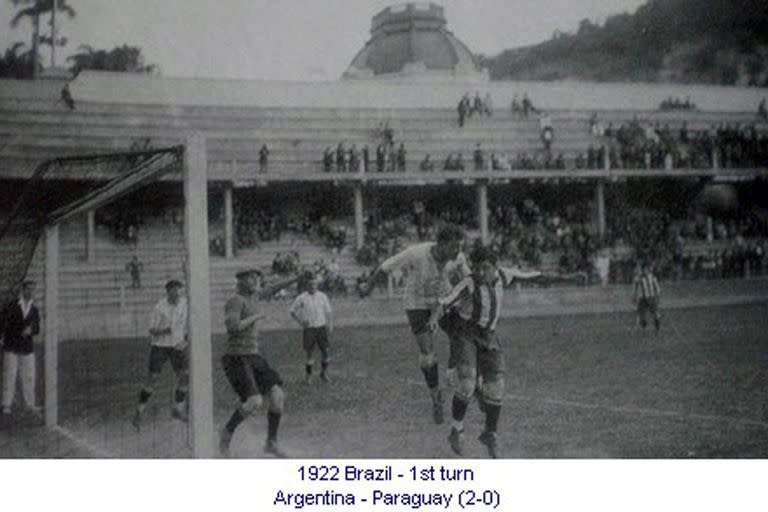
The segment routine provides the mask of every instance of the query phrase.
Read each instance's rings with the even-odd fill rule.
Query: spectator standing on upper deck
[[[427,154],[420,164],[420,170],[423,171],[430,171],[434,170],[434,164],[431,160],[430,158],[430,154]]]
[[[476,91],[473,102],[472,107],[470,111],[470,116],[476,112],[479,116],[483,116],[483,103],[479,92]]]
[[[367,144],[363,146],[362,153],[362,172],[369,172],[370,168],[370,157],[369,148]]]
[[[545,150],[549,154],[551,150],[551,146],[554,138],[554,132],[552,124],[552,120],[550,116],[546,115],[540,119],[541,137]]]
[[[492,98],[489,92],[485,95],[483,103],[483,110],[485,114],[489,117],[491,117],[493,112],[493,103]]]
[[[482,171],[484,167],[484,156],[481,148],[481,144],[478,142],[474,151],[473,157],[475,169],[477,171]]]
[[[339,141],[336,151],[336,158],[337,172],[346,172],[345,163],[345,151],[343,143]]]
[[[522,111],[522,108],[518,99],[517,94],[515,94],[512,99],[510,107],[513,114],[516,114]]]
[[[259,165],[260,173],[266,173],[268,169],[268,164],[269,150],[266,144],[263,144],[259,152]]]
[[[760,102],[758,108],[758,114],[761,118],[766,119],[768,119],[768,108],[766,105],[766,100],[764,97]]]
[[[528,118],[530,113],[532,112],[536,113],[537,111],[532,102],[526,93],[524,92],[522,102],[522,107],[524,118]]]
[[[469,97],[465,94],[460,100],[457,107],[458,114],[459,128],[463,127],[466,118],[469,114],[470,107],[469,102]]]
[[[397,155],[397,167],[399,172],[406,172],[406,151],[402,142],[398,148]]]
[[[385,150],[383,144],[378,144],[376,152],[376,160],[377,172],[381,173],[384,171],[385,159]]]

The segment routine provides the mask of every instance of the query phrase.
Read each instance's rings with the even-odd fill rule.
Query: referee
[[[659,283],[656,277],[653,273],[651,267],[648,263],[643,263],[641,269],[641,273],[636,279],[634,283],[634,298],[637,308],[640,326],[645,329],[647,325],[647,314],[652,315],[656,332],[660,331],[660,318],[658,310],[660,295],[661,291]]]

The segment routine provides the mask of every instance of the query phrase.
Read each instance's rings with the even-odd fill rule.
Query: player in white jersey
[[[332,310],[329,300],[326,294],[318,290],[318,278],[315,274],[308,280],[308,289],[300,294],[295,300],[290,308],[291,317],[303,328],[303,347],[306,353],[305,376],[305,383],[311,382],[314,360],[314,351],[315,345],[319,348],[321,355],[321,370],[320,377],[323,382],[329,382],[328,369],[330,359],[329,352],[330,343],[329,336],[333,329]]]
[[[438,424],[443,423],[443,401],[439,383],[439,372],[438,363],[435,353],[435,334],[428,328],[428,321],[440,295],[451,289],[453,279],[454,283],[470,273],[469,267],[461,250],[464,239],[464,230],[454,225],[445,225],[438,232],[436,242],[427,242],[414,245],[387,259],[372,273],[367,282],[362,288],[362,296],[370,293],[378,275],[382,273],[389,273],[397,269],[407,269],[407,278],[404,305],[410,326],[420,351],[419,361],[432,401],[433,420]]]
[[[140,393],[135,413],[132,419],[133,426],[138,430],[140,429],[142,416],[149,400],[153,393],[157,380],[166,360],[169,360],[176,377],[176,388],[174,396],[175,402],[172,411],[172,417],[183,421],[187,420],[186,400],[188,383],[187,332],[187,299],[179,294],[183,286],[178,280],[169,280],[165,286],[166,296],[157,303],[152,311],[149,330],[151,341],[147,379]]]

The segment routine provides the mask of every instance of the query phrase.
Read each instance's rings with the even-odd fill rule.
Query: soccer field
[[[739,306],[665,310],[661,333],[640,331],[634,315],[627,313],[509,319],[500,323],[499,331],[505,342],[506,397],[499,428],[501,455],[506,458],[768,458],[767,375],[754,380],[757,371],[768,367],[768,303]],[[336,329],[333,336],[332,383],[303,384],[303,357],[299,331],[276,331],[263,334],[264,354],[284,378],[287,398],[280,436],[291,456],[311,458],[454,458],[446,440],[450,424],[433,425],[428,395],[417,362],[417,349],[406,325]],[[50,441],[51,432],[15,426],[0,433],[1,456],[26,457],[191,457],[186,425],[170,418],[172,375],[167,367],[139,434],[128,423],[146,369],[147,340],[112,340],[99,342],[69,342],[62,345],[60,377],[61,439]],[[231,446],[234,457],[261,457],[267,429],[264,413],[240,425]],[[224,377],[218,360],[224,338],[214,339],[214,411],[216,428],[221,427],[237,402]],[[468,411],[466,425],[467,457],[487,457],[484,448],[476,439],[482,428],[482,416],[474,403]],[[439,352],[442,382],[447,354],[447,340],[440,334]],[[450,395],[446,401],[447,420],[450,413]]]

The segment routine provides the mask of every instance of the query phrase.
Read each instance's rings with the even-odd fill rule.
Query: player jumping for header
[[[440,425],[443,421],[443,400],[439,385],[439,370],[435,352],[435,333],[428,328],[428,321],[440,295],[451,289],[452,276],[456,282],[470,272],[461,248],[464,238],[464,232],[460,227],[453,225],[445,225],[438,232],[436,242],[427,242],[414,245],[387,259],[372,273],[367,282],[362,288],[362,295],[368,295],[380,273],[388,273],[399,268],[408,270],[405,295],[405,308],[408,321],[420,351],[419,363],[432,399],[433,421]]]
[[[477,372],[482,380],[482,409],[485,414],[485,428],[479,438],[480,442],[486,446],[491,457],[498,458],[497,430],[504,391],[504,370],[503,349],[495,330],[502,309],[503,289],[520,280],[554,281],[559,280],[576,280],[582,282],[587,278],[583,273],[567,275],[546,275],[538,271],[523,271],[518,268],[501,268],[497,266],[497,257],[489,248],[477,247],[471,252],[472,275],[464,279],[449,292],[440,298],[436,307],[429,320],[429,329],[434,332],[441,317],[448,311],[455,309],[456,320],[450,324],[451,350],[457,366],[458,386],[452,401],[452,425],[448,440],[453,451],[459,455],[463,455],[463,424],[470,400],[475,392]]]

